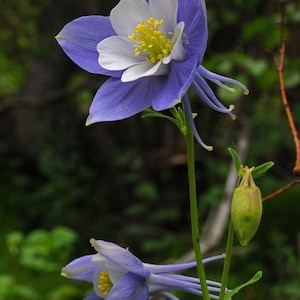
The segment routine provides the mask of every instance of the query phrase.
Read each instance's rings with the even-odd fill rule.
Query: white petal
[[[121,78],[121,81],[126,82],[134,81],[135,80],[144,77],[149,76],[153,76],[164,75],[168,74],[169,67],[167,65],[163,64],[161,59],[157,64],[153,65],[152,63],[146,62],[141,63],[133,66],[124,71]]]
[[[100,273],[104,270],[98,269],[94,272],[93,279],[93,284],[94,292],[98,297],[99,295],[100,299],[104,299],[105,296],[98,287],[99,283]]]
[[[117,34],[117,35],[125,37],[134,33],[135,26],[143,21],[145,21],[150,18],[150,12],[148,4],[145,0],[122,0],[111,10],[110,17],[111,23],[113,28]]]
[[[174,28],[177,23],[177,18],[178,0],[150,0],[149,2],[149,6],[151,14],[154,18],[159,20],[163,18],[164,22],[160,27],[161,31],[168,32],[174,32]]]
[[[183,40],[182,36],[185,24],[184,22],[181,22],[177,24],[175,29],[174,36],[173,40],[174,44],[173,48],[171,52],[171,59],[177,61],[181,61],[185,59],[184,49],[183,44]]]
[[[99,56],[98,63],[99,61],[100,66],[108,70],[121,70],[125,69],[142,61],[143,61],[143,57],[138,57],[134,55],[134,49],[133,42],[128,39],[117,36],[113,36],[108,38],[107,38],[102,41],[97,45],[97,49]]]
[[[165,57],[162,59],[163,64],[169,64],[171,61],[171,55],[169,55]]]

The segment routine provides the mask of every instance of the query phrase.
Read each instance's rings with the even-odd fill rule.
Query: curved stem
[[[191,225],[193,245],[196,259],[197,263],[197,267],[198,277],[199,277],[204,300],[210,300],[209,292],[206,281],[206,277],[204,267],[202,260],[202,255],[200,247],[200,239],[198,219],[198,207],[197,203],[196,180],[195,174],[194,151],[194,138],[188,119],[187,115],[185,115],[186,131],[186,135],[187,159],[188,175],[189,191],[190,205]]]

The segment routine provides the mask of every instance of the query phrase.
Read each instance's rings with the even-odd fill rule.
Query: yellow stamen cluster
[[[107,296],[111,289],[113,285],[112,281],[111,280],[107,271],[101,271],[100,274],[98,283],[98,287],[100,290],[104,295],[105,296]]]
[[[156,63],[162,59],[170,54],[172,49],[172,40],[166,36],[168,35],[171,36],[174,34],[170,32],[165,33],[160,31],[159,26],[165,21],[161,20],[157,20],[152,17],[150,17],[147,21],[139,23],[135,28],[134,34],[128,36],[128,39],[137,42],[134,46],[134,55],[137,56],[144,54],[146,60],[152,63]]]

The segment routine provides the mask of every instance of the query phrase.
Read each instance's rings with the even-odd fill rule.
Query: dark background
[[[184,140],[174,125],[163,119],[153,118],[141,119],[140,115],[122,121],[96,124],[86,128],[84,124],[94,93],[105,80],[104,76],[88,74],[72,63],[59,47],[54,37],[68,21],[83,15],[100,14],[108,15],[111,9],[118,1],[106,0],[71,1],[29,0],[24,1],[2,0],[0,15],[0,241],[0,267],[0,299],[82,299],[83,290],[90,287],[59,277],[60,268],[75,257],[94,252],[88,243],[91,237],[112,241],[129,248],[143,260],[157,263],[171,259],[180,259],[191,247],[185,149]],[[211,211],[217,208],[224,192],[224,186],[230,163],[227,147],[235,147],[241,135],[249,142],[245,163],[250,166],[271,160],[276,164],[264,177],[257,180],[264,196],[296,179],[292,174],[295,158],[295,149],[281,102],[278,80],[272,56],[267,49],[277,55],[279,44],[279,1],[207,0],[209,32],[208,48],[203,63],[208,69],[239,80],[248,86],[251,94],[245,98],[240,90],[235,94],[215,89],[218,96],[227,105],[235,103],[236,122],[211,110],[191,93],[193,110],[199,113],[196,122],[199,132],[206,143],[214,146],[214,152],[208,152],[196,144],[196,166],[201,224],[205,222]],[[229,284],[231,288],[247,280],[258,270],[263,270],[264,277],[259,283],[240,293],[235,299],[300,299],[300,261],[299,186],[296,186],[264,203],[264,213],[261,227],[248,248],[240,247],[236,240]],[[298,126],[300,109],[299,103],[300,83],[299,1],[286,1],[286,30],[287,44],[285,74],[287,94]],[[208,266],[209,277],[219,281],[223,263],[216,262]],[[221,240],[207,255],[224,252],[225,235]],[[181,299],[192,299],[183,294]]]

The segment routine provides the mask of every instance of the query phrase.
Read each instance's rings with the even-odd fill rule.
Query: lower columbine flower
[[[152,106],[154,110],[159,111],[171,108],[179,101],[183,100],[185,107],[190,105],[186,95],[188,88],[192,87],[202,100],[216,111],[231,114],[233,106],[226,108],[217,98],[205,80],[207,79],[226,89],[232,91],[234,90],[224,85],[224,81],[242,87],[247,95],[247,88],[235,80],[212,73],[205,69],[201,64],[206,49],[207,35],[207,21],[205,4],[204,0],[121,0],[116,7],[112,9],[109,17],[99,16],[87,16],[76,19],[67,24],[56,37],[60,45],[68,56],[77,64],[88,72],[107,75],[112,77],[101,86],[94,98],[87,121],[87,125],[95,122],[119,120],[132,116]],[[201,140],[196,131],[190,114],[190,120],[194,133],[200,144],[209,149]]]
[[[177,300],[179,299],[168,291],[171,290],[179,290],[201,296],[202,294],[200,283],[198,278],[191,277],[172,273],[196,266],[196,262],[192,262],[183,264],[165,265],[155,265],[142,262],[127,249],[125,249],[113,243],[100,240],[91,239],[91,244],[98,253],[94,255],[87,255],[74,260],[62,269],[62,275],[69,278],[88,281],[93,283],[94,292],[87,296],[84,300],[97,300],[101,299],[114,300],[148,300],[150,296],[154,295],[163,297],[167,299]],[[220,291],[220,283],[213,281],[207,281],[211,299],[218,299],[217,293]],[[203,260],[204,263],[225,257],[220,255]]]

